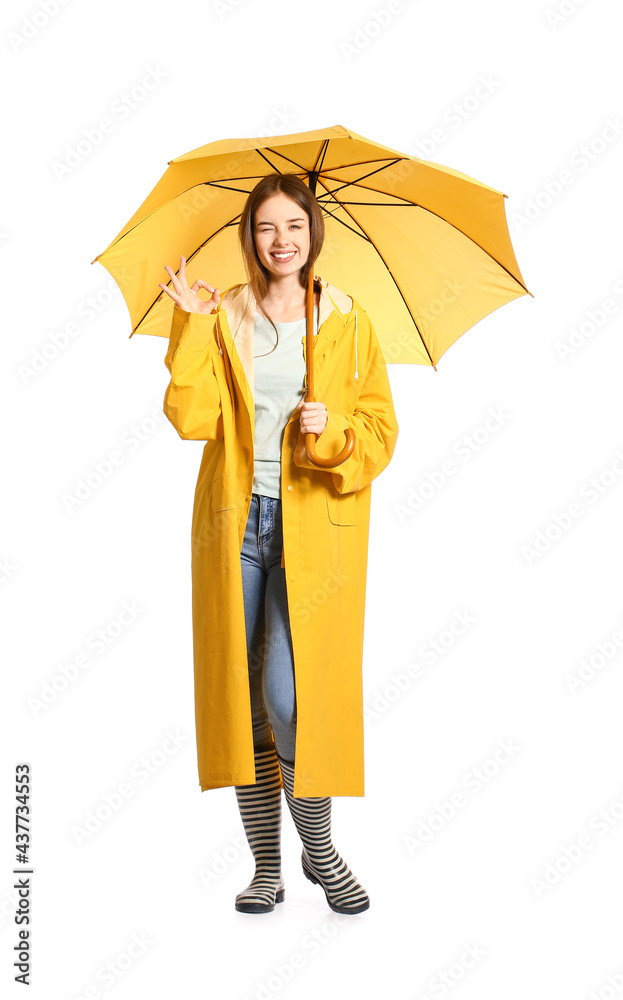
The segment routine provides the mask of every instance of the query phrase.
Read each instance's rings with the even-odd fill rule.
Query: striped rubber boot
[[[336,912],[346,914],[356,914],[368,909],[370,903],[368,895],[334,847],[331,838],[331,797],[294,798],[293,790],[294,778],[294,764],[279,758],[284,789],[289,809],[300,837],[303,843],[302,864],[304,874],[312,882],[320,885],[324,891],[329,907]]]
[[[249,913],[264,913],[274,910],[275,903],[282,902],[285,894],[281,866],[281,795],[280,772],[275,747],[268,750],[255,751],[256,783],[252,785],[234,786],[246,836],[255,861],[255,874],[249,886],[236,896],[235,905],[236,910]]]

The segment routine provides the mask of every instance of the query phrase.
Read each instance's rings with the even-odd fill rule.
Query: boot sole
[[[363,912],[368,909],[370,905],[369,901],[361,904],[355,907],[350,907],[338,906],[331,901],[327,892],[321,881],[302,863],[303,873],[309,881],[320,886],[325,893],[326,899],[329,906],[334,912],[342,914],[353,915]]]
[[[246,902],[235,903],[235,909],[240,912],[253,913],[261,913],[272,912],[276,903],[280,903],[284,901],[285,895],[285,890],[282,889],[276,892],[275,904],[256,903]]]

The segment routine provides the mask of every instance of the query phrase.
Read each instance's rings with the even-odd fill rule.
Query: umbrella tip
[[[99,258],[99,256],[97,257],[93,260],[92,259],[91,264],[95,263]]]

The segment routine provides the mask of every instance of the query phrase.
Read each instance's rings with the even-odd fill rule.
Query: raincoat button
[[[287,487],[290,492],[293,488],[292,485],[290,485]]]

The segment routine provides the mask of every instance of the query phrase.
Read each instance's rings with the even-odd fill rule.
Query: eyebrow
[[[265,225],[270,225],[274,224],[268,221],[258,221],[260,222],[256,222],[256,226]],[[285,221],[288,223],[296,221],[304,221],[304,219],[300,217],[298,217],[294,219],[289,219]]]

